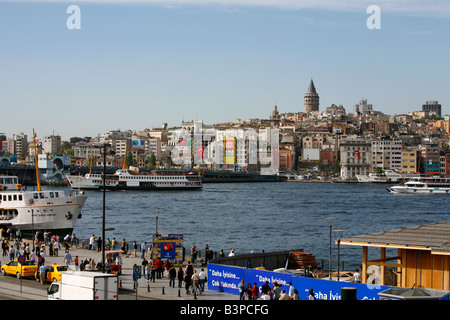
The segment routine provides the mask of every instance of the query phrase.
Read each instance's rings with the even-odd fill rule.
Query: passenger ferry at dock
[[[127,169],[123,168],[118,170],[113,174],[105,174],[105,189],[110,190],[202,190],[202,178],[201,174],[194,171],[185,172],[183,171],[167,169],[159,169],[148,172],[140,172],[138,168],[134,167]],[[86,173],[84,176],[72,174],[67,177],[73,189],[89,189],[98,190],[103,189],[103,173]]]
[[[21,185],[17,176],[0,176],[0,227],[6,231],[9,228],[13,230],[19,229],[25,235],[32,235],[33,231],[46,231],[56,234],[63,234],[72,233],[77,220],[81,217],[81,210],[87,198],[82,192],[77,192],[68,188],[66,189],[61,188],[53,189],[41,190],[36,157],[36,165],[37,186],[27,187]]]
[[[450,178],[441,177],[437,176],[432,176],[428,177],[424,177],[414,178],[400,185],[387,188],[390,193],[396,193],[419,194],[450,194]]]

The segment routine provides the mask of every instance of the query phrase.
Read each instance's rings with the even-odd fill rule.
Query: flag
[[[361,157],[359,151],[360,150],[356,150],[354,151],[358,158],[361,159]]]

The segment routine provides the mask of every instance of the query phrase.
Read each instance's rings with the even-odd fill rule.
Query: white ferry
[[[31,235],[33,230],[48,231],[54,234],[66,234],[72,232],[77,220],[81,215],[81,210],[87,198],[84,194],[73,191],[55,190],[39,190],[35,187],[28,188],[23,187],[19,184],[15,187],[7,182],[9,180],[16,182],[18,178],[13,176],[7,176],[0,179],[7,183],[2,186],[2,191],[0,191],[0,226],[5,230],[9,228],[15,230],[20,229],[22,233]]]
[[[371,173],[368,175],[356,175],[358,182],[363,183],[387,183],[388,181],[388,180],[384,174]]]
[[[86,196],[81,193],[70,190],[57,189],[41,190],[37,162],[36,160],[37,187],[23,187],[19,182],[17,176],[0,176],[0,225],[5,231],[9,228],[13,230],[20,229],[24,235],[30,235],[35,231],[48,231],[54,234],[66,234],[72,232],[78,218],[81,217],[81,210],[87,198]]]
[[[202,189],[202,177],[200,173],[190,172],[186,172],[168,169],[164,170],[154,170],[150,172],[139,172],[139,168],[131,167],[128,169],[119,169],[113,174],[106,174],[105,179],[105,189],[110,190],[198,190]],[[73,189],[103,189],[103,173],[86,173],[88,174],[78,176],[73,174],[68,176],[69,181]]]
[[[387,170],[380,174],[376,173],[371,173],[368,175],[356,175],[358,182],[367,183],[383,183],[400,182],[407,181],[414,178],[419,178],[421,175],[418,173],[411,173],[399,172],[392,170]]]
[[[387,188],[390,193],[396,193],[419,194],[450,194],[450,178],[441,177],[437,176],[426,177],[414,178],[400,185]]]

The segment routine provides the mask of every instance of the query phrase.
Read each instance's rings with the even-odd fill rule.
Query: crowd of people
[[[271,288],[267,280],[264,285],[261,286],[261,296],[260,293],[260,289],[255,282],[252,287],[251,283],[245,284],[245,280],[241,279],[239,286],[240,300],[299,300],[299,294],[297,290],[293,286],[291,282],[288,283],[289,288],[287,293],[285,289],[281,290],[281,284],[280,286],[276,280]],[[310,289],[308,300],[316,300],[315,295],[313,289]]]

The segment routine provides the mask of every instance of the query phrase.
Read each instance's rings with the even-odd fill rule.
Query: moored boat
[[[52,189],[42,190],[40,183],[36,160],[37,183],[37,187],[24,187],[18,183],[18,178],[14,176],[2,176],[0,180],[3,183],[0,189],[0,225],[5,231],[9,228],[13,230],[20,229],[24,235],[30,235],[36,231],[48,231],[54,234],[63,234],[72,232],[77,220],[81,215],[81,210],[87,198],[84,194],[70,189]]]

